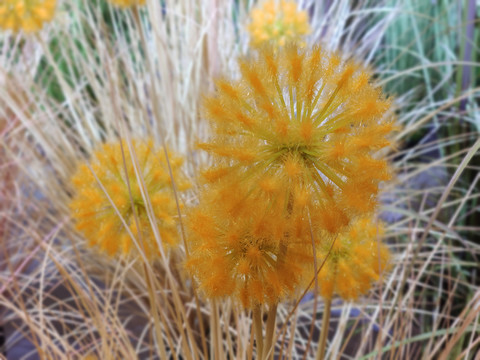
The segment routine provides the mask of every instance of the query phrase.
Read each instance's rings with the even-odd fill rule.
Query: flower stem
[[[143,269],[146,280],[149,296],[151,307],[151,312],[153,316],[154,322],[154,328],[156,336],[157,344],[156,344],[159,348],[161,356],[167,356],[167,354],[161,329],[161,322],[158,311],[154,304],[156,304],[155,297],[155,292],[153,286],[153,282],[149,272],[146,265],[143,263]]]
[[[322,328],[321,330],[319,346],[316,359],[318,360],[322,360],[325,358],[325,354],[326,342],[328,335],[329,326],[331,310],[331,300],[326,298],[325,303],[325,307],[322,320]]]
[[[274,350],[274,346],[272,347],[273,343],[273,339],[275,331],[275,327],[277,311],[277,304],[275,303],[269,307],[267,320],[266,335],[266,340],[263,352],[263,359],[273,359]]]
[[[256,347],[257,359],[260,360],[263,358],[263,336],[262,311],[260,306],[256,306],[253,310],[253,322],[256,340]]]
[[[211,331],[213,338],[213,349],[212,354],[214,354],[213,359],[219,360],[224,358],[222,346],[222,336],[220,324],[219,314],[219,310],[217,302],[214,298],[211,305],[212,309],[211,321],[212,319]]]

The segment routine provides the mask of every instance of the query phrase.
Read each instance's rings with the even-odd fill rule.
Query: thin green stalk
[[[220,360],[224,358],[221,339],[221,331],[219,315],[219,308],[217,302],[213,298],[211,306],[211,332],[213,339],[212,338],[213,346],[212,352],[213,356],[212,359]]]
[[[264,341],[263,336],[262,311],[260,306],[256,306],[253,310],[253,323],[256,340],[256,347],[257,359],[260,360],[263,358],[263,352],[264,344],[263,346]]]
[[[150,309],[154,319],[154,328],[157,340],[157,345],[158,345],[161,356],[166,358],[167,354],[160,326],[161,322],[159,316],[159,314],[155,306],[155,297],[153,287],[153,283],[147,268],[145,264],[143,266],[144,275],[147,280],[147,286],[149,297],[151,304]]]
[[[263,351],[263,359],[272,359],[274,354],[273,337],[274,337],[276,320],[277,312],[277,302],[276,304],[271,305],[268,311],[267,320],[266,334],[265,341],[265,345]]]
[[[316,320],[317,316],[318,294],[319,293],[318,288],[318,274],[314,278],[315,282],[314,283],[314,291],[315,297],[314,295],[313,313],[312,322],[310,328],[309,335],[308,339],[303,358],[305,360],[310,351],[310,346],[312,341]],[[312,241],[313,262],[314,268],[314,273],[317,274],[318,265],[317,264],[317,257],[314,237],[313,233],[311,220],[310,211],[307,211],[311,241]]]
[[[320,337],[319,346],[316,359],[319,360],[323,360],[325,357],[326,342],[328,335],[329,326],[331,310],[331,300],[326,298],[325,303],[325,307],[322,320],[322,327]]]

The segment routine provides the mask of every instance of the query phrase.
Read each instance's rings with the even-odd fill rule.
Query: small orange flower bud
[[[278,46],[282,46],[291,41],[297,41],[301,40],[303,36],[308,35],[311,31],[308,21],[308,16],[306,12],[298,10],[296,2],[281,0],[268,0],[263,2],[260,6],[253,9],[251,13],[252,20],[248,27],[251,37],[251,42],[254,47],[258,47],[267,42],[272,42]]]
[[[335,293],[344,299],[349,300],[354,300],[369,290],[373,282],[377,281],[380,273],[386,269],[389,256],[388,250],[383,244],[379,243],[379,237],[383,232],[383,227],[376,224],[367,218],[363,218],[356,221],[352,226],[351,230],[340,234],[336,239],[331,251],[329,244],[325,244],[319,254],[319,261],[323,261],[327,257],[326,261],[318,276],[320,294],[325,297],[331,299]]]
[[[56,0],[3,0],[0,4],[0,29],[17,31],[22,30],[28,33],[37,31],[41,29],[45,22],[51,21],[54,15],[56,6]]]

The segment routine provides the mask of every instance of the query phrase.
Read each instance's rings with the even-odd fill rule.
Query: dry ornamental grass
[[[0,357],[10,359],[415,359],[477,359],[480,346],[479,215],[479,128],[478,6],[477,2],[345,1],[238,0],[234,1],[158,0],[132,1],[81,0],[69,1],[5,0],[0,5]]]

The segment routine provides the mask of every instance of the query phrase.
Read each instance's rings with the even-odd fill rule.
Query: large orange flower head
[[[294,1],[276,0],[269,0],[262,3],[262,4],[251,11],[251,22],[248,27],[251,37],[251,42],[254,47],[258,47],[266,43],[270,42],[275,45],[282,46],[291,41],[301,41],[302,37],[310,33],[311,30],[308,21],[308,16],[306,12],[298,10],[298,6]]]
[[[130,152],[126,142],[122,141],[103,145],[92,154],[89,166],[82,164],[72,178],[75,194],[69,206],[77,229],[83,234],[91,246],[98,246],[109,254],[121,253],[125,255],[138,253],[134,240],[150,259],[160,253],[154,234],[154,225],[164,245],[173,246],[178,243],[177,228],[177,210],[172,183],[164,151],[155,149],[152,141],[132,141],[133,152]],[[183,160],[169,153],[169,161],[176,187],[181,190],[188,188],[188,183],[179,171]],[[147,209],[151,204],[154,216],[153,223],[149,216]]]
[[[191,210],[187,217],[189,255],[186,264],[187,269],[197,282],[202,293],[209,298],[220,298],[229,297],[245,307],[276,303],[284,299],[294,297],[311,274],[310,264],[313,264],[313,254],[310,238],[310,231],[301,211],[295,211],[287,217],[281,210],[284,198],[270,204],[253,197],[244,198],[245,189],[237,188],[218,190],[222,194],[216,194],[216,188],[202,193],[199,206]],[[218,195],[225,197],[227,201],[218,201]]]
[[[326,262],[320,271],[318,279],[320,294],[326,298],[330,299],[336,294],[346,300],[355,300],[361,295],[366,293],[371,287],[373,282],[378,280],[381,273],[386,269],[390,256],[387,247],[379,241],[384,232],[382,224],[376,224],[367,218],[363,218],[356,221],[349,230],[343,233],[337,237],[331,251],[328,243],[323,245],[319,254],[319,262],[327,258]]]
[[[198,146],[212,154],[215,165],[202,173],[211,187],[230,187],[232,193],[240,182],[247,188],[246,197],[261,193],[265,202],[280,196],[285,200],[283,211],[290,214],[296,203],[314,208],[320,226],[331,234],[335,234],[350,223],[351,219],[372,211],[375,207],[379,183],[390,178],[387,162],[375,153],[389,144],[387,137],[394,127],[389,117],[390,103],[371,79],[371,74],[364,68],[352,60],[343,60],[339,54],[325,51],[319,46],[309,49],[290,44],[280,51],[269,48],[264,48],[252,56],[240,60],[240,75],[239,80],[217,79],[215,93],[207,96],[204,102],[205,116],[210,122],[213,134],[208,142],[202,143]],[[229,201],[223,197],[218,201]]]
[[[40,30],[45,22],[51,21],[54,15],[56,6],[56,0],[1,0],[0,5],[0,28],[6,30],[12,30],[16,32],[23,29],[26,32],[34,32]]]

